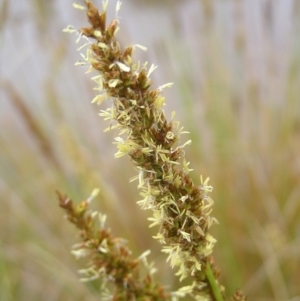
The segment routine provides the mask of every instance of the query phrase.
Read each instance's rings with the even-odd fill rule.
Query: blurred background
[[[186,149],[187,160],[191,162],[195,183],[199,183],[199,176],[210,177],[215,202],[214,215],[221,223],[212,230],[218,242],[215,248],[215,260],[222,273],[220,279],[230,297],[236,288],[242,288],[252,301],[300,301],[300,295],[300,58],[300,2],[296,0],[147,0],[124,0],[118,16],[120,21],[119,40],[123,46],[137,43],[148,47],[148,52],[136,51],[135,59],[159,65],[153,76],[153,87],[169,82],[175,83],[172,88],[164,91],[168,102],[165,108],[168,117],[175,109],[176,117],[190,134],[193,144]],[[61,32],[70,23],[76,28],[88,25],[84,13],[72,7],[73,0],[0,0],[0,263],[0,300],[56,300],[99,300],[96,285],[79,283],[77,270],[83,266],[70,255],[70,247],[78,241],[77,231],[63,218],[64,214],[58,206],[55,189],[67,194],[75,201],[85,199],[96,186],[102,190],[92,206],[108,215],[108,223],[115,235],[126,238],[135,257],[147,249],[153,250],[150,257],[160,269],[158,280],[174,289],[179,285],[159,246],[151,237],[158,229],[149,229],[147,219],[152,213],[141,211],[136,202],[140,197],[135,182],[129,184],[129,179],[136,174],[128,158],[114,159],[116,148],[112,143],[117,132],[102,133],[108,125],[98,115],[99,107],[89,104],[95,95],[94,85],[85,69],[74,65],[80,58],[75,41],[77,36]],[[109,21],[115,17],[116,0],[110,0],[108,8]],[[100,8],[102,1],[94,1]],[[100,109],[111,105],[107,102]]]

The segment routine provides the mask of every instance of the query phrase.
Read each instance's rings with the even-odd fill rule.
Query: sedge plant
[[[218,221],[212,214],[213,201],[209,195],[213,187],[201,176],[198,184],[194,183],[190,175],[191,169],[185,158],[184,148],[192,141],[180,142],[181,136],[186,133],[172,114],[171,120],[167,120],[164,110],[165,100],[163,90],[172,84],[166,84],[155,89],[151,87],[150,75],[155,69],[155,65],[142,64],[133,60],[132,56],[135,48],[144,48],[139,45],[132,45],[122,49],[117,39],[116,34],[119,28],[119,22],[116,18],[106,27],[106,15],[107,1],[103,5],[103,11],[99,12],[90,0],[85,0],[85,7],[75,6],[86,10],[90,26],[79,30],[79,41],[85,41],[80,49],[88,48],[85,54],[81,54],[84,60],[77,64],[87,66],[89,72],[97,72],[92,78],[96,83],[98,93],[91,102],[99,105],[104,101],[111,101],[113,106],[105,110],[101,110],[99,115],[110,122],[108,130],[118,130],[118,135],[114,142],[118,150],[114,157],[129,156],[137,172],[137,176],[132,179],[136,181],[142,199],[137,202],[143,210],[151,210],[153,214],[150,218],[150,227],[157,227],[158,233],[154,237],[162,246],[162,250],[167,256],[167,260],[176,271],[176,275],[182,280],[187,278],[191,283],[174,291],[169,291],[154,280],[155,267],[147,262],[148,250],[137,258],[133,258],[123,239],[114,237],[104,224],[106,216],[98,212],[93,212],[88,209],[92,196],[76,205],[66,196],[58,193],[60,205],[66,212],[68,220],[74,224],[80,231],[81,242],[75,245],[72,252],[78,258],[88,258],[87,268],[80,270],[83,275],[82,281],[100,280],[101,300],[143,300],[147,301],[164,300],[173,300],[189,298],[200,301],[226,301],[225,289],[217,280],[219,273],[213,263],[212,255],[216,240],[209,232],[211,226]],[[247,300],[240,290],[230,300]],[[141,265],[146,266],[146,274],[141,272]],[[70,25],[65,31],[76,32]],[[117,12],[121,5],[118,1]]]

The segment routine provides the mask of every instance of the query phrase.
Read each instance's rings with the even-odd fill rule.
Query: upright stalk
[[[188,277],[191,279],[191,284],[178,290],[178,296],[191,295],[195,300],[214,301],[223,301],[222,293],[208,262],[208,258],[212,253],[216,241],[209,233],[209,228],[218,221],[211,216],[213,201],[209,195],[213,188],[208,183],[208,179],[204,180],[200,176],[200,183],[194,184],[190,175],[189,163],[185,158],[184,148],[192,142],[189,140],[180,145],[180,136],[186,133],[176,120],[167,121],[163,108],[165,101],[161,91],[172,84],[167,84],[152,90],[150,75],[156,68],[152,65],[148,70],[147,63],[141,65],[133,61],[132,55],[135,48],[142,46],[136,45],[131,45],[122,50],[116,36],[119,22],[116,18],[106,27],[106,1],[100,14],[90,0],[86,0],[87,16],[91,26],[80,30],[81,36],[85,36],[89,42],[82,47],[88,46],[87,53],[83,56],[85,62],[79,62],[80,65],[87,65],[89,71],[96,71],[97,75],[92,78],[97,84],[98,95],[91,101],[99,104],[108,99],[114,105],[106,110],[101,110],[100,114],[106,120],[111,120],[108,129],[119,129],[119,136],[114,139],[118,150],[115,157],[129,156],[138,173],[136,178],[142,199],[138,203],[142,209],[151,209],[153,214],[150,227],[158,225],[158,233],[154,238],[163,244],[163,252],[167,254],[172,267],[177,267],[177,275],[181,280]],[[119,1],[116,9],[120,8]]]

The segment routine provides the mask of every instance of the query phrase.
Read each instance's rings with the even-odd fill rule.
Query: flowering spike
[[[152,209],[153,217],[148,219],[153,223],[149,226],[159,225],[158,233],[154,238],[164,244],[163,252],[167,253],[171,266],[178,269],[177,274],[181,280],[187,277],[192,277],[193,284],[178,292],[177,296],[188,294],[196,300],[222,301],[222,298],[214,299],[214,291],[218,286],[211,286],[211,280],[206,273],[209,262],[208,256],[212,253],[216,241],[208,232],[209,228],[216,222],[215,218],[210,216],[212,210],[213,200],[207,195],[212,191],[212,187],[208,185],[208,179],[203,181],[202,176],[200,185],[195,185],[189,175],[190,169],[185,159],[184,147],[192,143],[190,139],[180,146],[179,141],[181,134],[186,133],[175,119],[173,112],[171,121],[167,120],[163,108],[165,100],[162,94],[163,90],[172,86],[171,82],[151,90],[151,81],[149,77],[156,67],[152,64],[148,71],[147,63],[142,64],[132,62],[132,52],[135,47],[146,49],[138,44],[122,49],[116,38],[116,33],[118,29],[118,19],[113,20],[106,28],[106,14],[107,2],[103,2],[103,12],[99,13],[90,0],[86,0],[87,14],[91,27],[81,29],[81,35],[94,39],[83,59],[100,75],[97,90],[103,89],[103,93],[95,97],[93,102],[101,103],[104,97],[113,101],[113,107],[106,110],[102,110],[100,114],[105,119],[117,122],[110,125],[108,129],[119,129],[120,133],[115,142],[119,151],[114,155],[119,158],[127,153],[138,171],[138,187],[141,191],[142,200],[138,202],[143,209]],[[108,253],[109,244],[102,243],[99,250],[102,255]],[[118,2],[117,11],[121,8]],[[87,210],[84,206],[83,213]]]
[[[90,212],[87,207],[88,202],[83,201],[76,205],[67,197],[57,192],[60,206],[65,210],[68,220],[76,226],[80,232],[81,242],[73,246],[72,254],[78,259],[87,259],[88,263],[88,267],[78,271],[81,276],[81,282],[88,282],[100,279],[102,284],[110,283],[114,288],[113,293],[109,293],[111,300],[125,301],[126,300],[137,300],[143,295],[143,300],[164,301],[170,301],[170,293],[166,292],[165,288],[156,283],[152,276],[155,271],[153,264],[148,264],[147,259],[150,251],[146,251],[136,259],[131,256],[131,252],[127,247],[124,240],[112,236],[109,229],[104,226],[106,218],[106,216],[98,212]],[[141,263],[147,272],[145,276],[141,276]],[[90,198],[94,197],[98,194],[99,190],[95,189],[91,194]],[[107,294],[107,290],[103,289],[103,293]]]

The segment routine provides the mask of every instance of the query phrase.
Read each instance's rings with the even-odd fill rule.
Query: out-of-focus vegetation
[[[241,287],[251,300],[300,300],[299,272],[300,268],[300,76],[300,6],[297,0],[256,1],[251,0],[203,1],[181,1],[138,1],[125,1],[119,14],[122,25],[119,35],[124,44],[139,43],[149,48],[146,53],[136,52],[137,59],[146,60],[159,66],[153,76],[154,86],[173,81],[175,86],[167,92],[167,115],[176,110],[176,116],[190,133],[193,143],[187,150],[187,156],[194,170],[195,181],[199,181],[199,176],[210,177],[214,187],[215,215],[221,224],[214,227],[214,235],[218,240],[215,250],[215,261],[222,271],[221,280],[230,295],[237,287]],[[137,256],[146,249],[152,249],[151,257],[160,268],[159,276],[162,283],[176,285],[174,277],[158,245],[151,238],[156,229],[148,230],[147,213],[141,212],[135,202],[140,199],[135,184],[128,181],[135,173],[127,159],[114,159],[115,150],[112,144],[114,133],[102,133],[107,125],[97,115],[97,109],[89,103],[93,97],[93,85],[84,69],[73,65],[80,58],[76,50],[75,37],[62,33],[62,29],[70,24],[79,29],[86,21],[82,12],[72,9],[72,1],[15,1],[1,0],[0,5],[0,190],[1,199],[0,222],[0,300],[97,300],[97,287],[79,283],[76,271],[80,265],[70,254],[70,246],[76,242],[76,231],[64,219],[54,192],[56,188],[79,200],[86,198],[95,187],[101,188],[101,194],[93,205],[108,215],[108,222],[116,235],[126,238]],[[109,13],[113,18],[116,1],[109,2]]]

